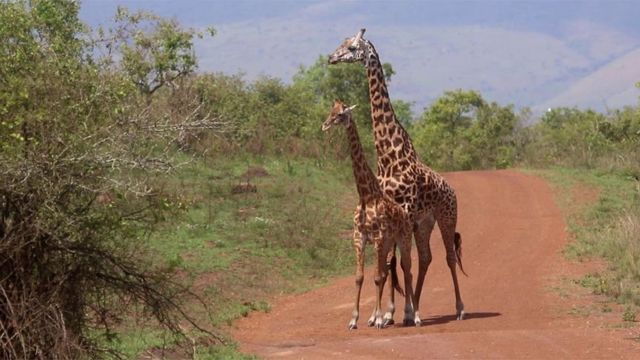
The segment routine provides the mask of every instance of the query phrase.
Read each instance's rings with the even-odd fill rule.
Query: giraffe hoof
[[[459,312],[457,316],[457,320],[463,320],[465,315],[465,314],[464,310],[463,310]]]
[[[412,319],[404,319],[403,322],[403,326],[411,326],[415,325],[415,321]]]
[[[384,327],[384,321],[383,323],[382,319],[378,319],[375,323],[375,327],[378,329],[383,329]]]
[[[385,318],[383,324],[384,327],[394,325],[395,323],[395,321],[391,318]]]
[[[375,317],[370,317],[372,318],[368,319],[367,323],[369,327],[373,327],[376,323],[376,321]]]
[[[356,326],[358,325],[354,323],[350,323],[348,327],[349,330],[355,330],[359,327]]]

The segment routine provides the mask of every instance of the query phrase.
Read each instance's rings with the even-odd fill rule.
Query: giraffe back
[[[409,233],[411,229],[409,216],[405,210],[391,199],[385,196],[377,198],[372,198],[365,202],[361,202],[357,207],[354,213],[354,223],[360,232],[367,235],[367,241],[372,240],[369,238],[384,238],[391,237],[397,239],[401,238]]]

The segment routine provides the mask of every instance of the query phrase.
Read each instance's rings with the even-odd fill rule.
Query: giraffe
[[[375,268],[376,302],[374,311],[368,322],[369,326],[375,325],[378,329],[390,323],[393,317],[392,308],[383,318],[381,310],[381,299],[388,269],[387,258],[396,245],[400,248],[401,264],[404,273],[405,297],[404,325],[415,324],[419,326],[421,321],[418,315],[414,310],[415,299],[412,287],[411,260],[411,224],[405,211],[391,199],[384,195],[376,177],[366,161],[355,123],[351,111],[355,106],[348,107],[340,101],[336,100],[329,115],[322,126],[322,131],[328,131],[335,123],[345,126],[350,147],[350,151],[354,176],[359,197],[359,202],[354,215],[354,224],[353,243],[356,255],[356,294],[354,307],[348,329],[356,329],[359,315],[359,303],[363,280],[364,258],[364,248],[367,242],[372,242],[377,255]],[[398,291],[402,292],[398,284],[394,265],[392,271],[392,283]],[[389,293],[394,294],[393,285]]]
[[[446,260],[451,273],[455,294],[457,319],[462,320],[465,314],[456,271],[456,263],[465,275],[461,259],[462,252],[461,243],[461,235],[456,231],[457,221],[457,201],[454,189],[447,183],[443,177],[421,162],[418,157],[408,134],[396,117],[389,96],[380,59],[372,43],[363,37],[365,29],[361,29],[355,36],[346,39],[329,57],[329,64],[360,62],[365,66],[367,72],[373,129],[377,156],[377,177],[385,193],[407,212],[413,225],[413,233],[418,251],[419,265],[417,281],[415,289],[416,314],[419,310],[419,302],[425,277],[432,258],[429,242],[434,225],[438,223],[446,251]]]

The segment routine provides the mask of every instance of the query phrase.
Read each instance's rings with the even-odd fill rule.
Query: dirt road
[[[430,242],[434,258],[429,270],[420,305],[423,326],[418,328],[395,325],[381,330],[366,327],[366,320],[373,307],[373,279],[370,269],[366,275],[358,330],[347,331],[354,295],[354,276],[337,279],[326,286],[304,294],[282,297],[275,302],[270,313],[255,313],[235,323],[232,333],[240,344],[241,350],[265,358],[323,359],[332,358],[367,359],[409,358],[414,359],[488,358],[531,358],[535,359],[568,358],[640,358],[639,334],[637,327],[623,328],[618,306],[599,303],[600,299],[567,280],[587,271],[591,265],[569,263],[560,253],[567,240],[563,216],[555,205],[551,189],[542,179],[515,171],[452,172],[445,176],[457,191],[460,206],[459,229],[463,237],[463,262],[469,277],[460,276],[462,295],[468,317],[462,321],[456,321],[453,289],[439,232],[435,230]],[[395,320],[401,323],[403,298],[398,296]],[[414,260],[414,280],[417,266]]]

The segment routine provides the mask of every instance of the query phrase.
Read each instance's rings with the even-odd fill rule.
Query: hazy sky
[[[301,65],[309,66],[321,55],[329,54],[346,37],[351,36],[361,27],[368,28],[365,37],[374,43],[383,62],[391,62],[396,73],[391,82],[391,97],[415,102],[419,110],[447,90],[461,88],[478,89],[488,100],[541,108],[547,106],[613,107],[637,103],[638,95],[633,85],[640,80],[640,66],[633,66],[640,57],[640,1],[488,1],[370,1],[210,0],[125,0],[120,1],[86,0],[82,2],[81,17],[91,25],[108,24],[118,4],[134,9],[152,10],[160,15],[174,17],[185,26],[198,27],[212,26],[218,30],[217,36],[195,43],[201,71],[243,72],[249,81],[263,75],[279,77],[288,82]],[[592,88],[605,81],[601,89]]]

